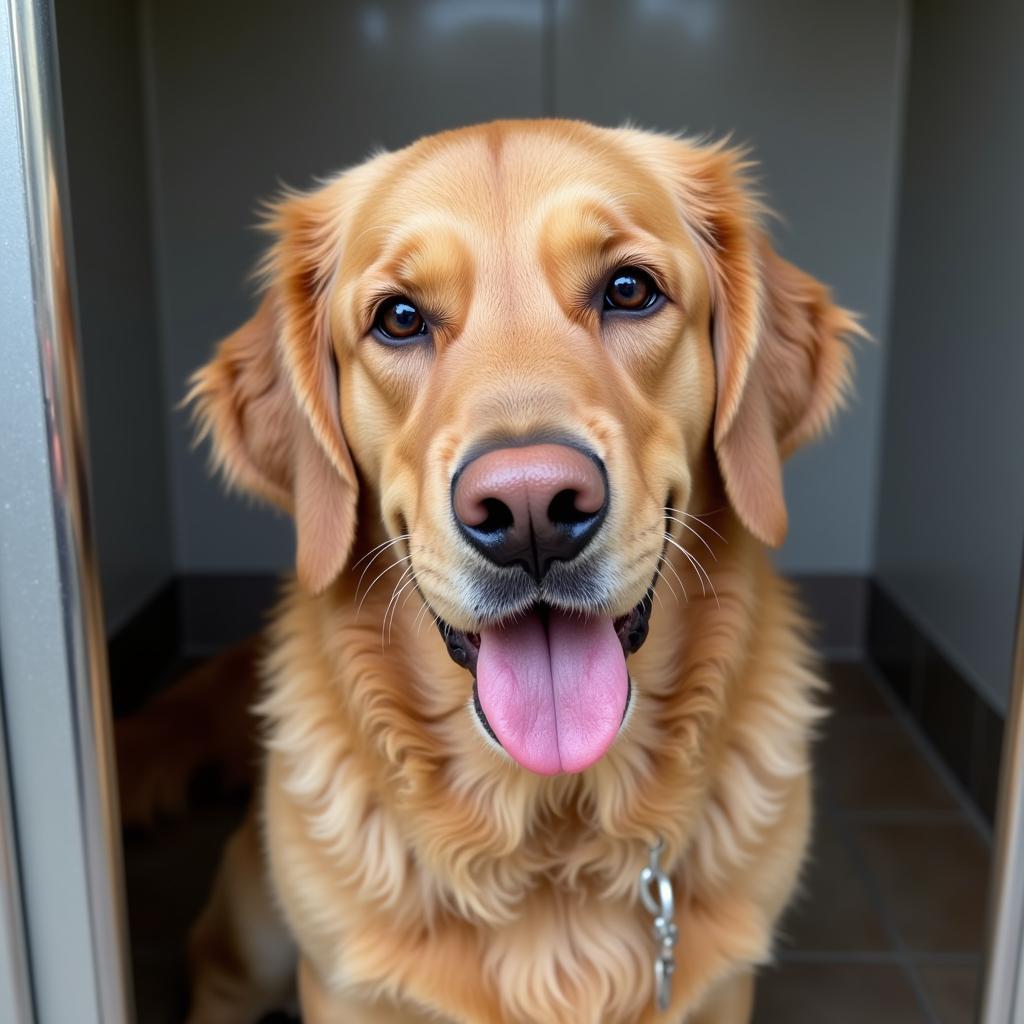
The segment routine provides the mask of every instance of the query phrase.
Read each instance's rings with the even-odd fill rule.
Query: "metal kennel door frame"
[[[989,902],[989,940],[981,1008],[978,1019],[981,1024],[1020,1024],[1024,1019],[1024,569],[1022,569],[1013,670],[1011,701],[1005,728],[997,816],[997,828]]]
[[[112,755],[105,638],[89,515],[84,427],[74,308],[62,123],[54,16],[50,0],[0,0],[0,698],[0,1020],[29,1024],[128,1024],[132,1021],[118,812]],[[983,1024],[1018,1024],[1024,1020],[1024,605],[1022,601],[1015,663],[1014,696],[1006,728],[992,901],[990,950],[980,1019]]]
[[[117,792],[113,766],[105,635],[90,522],[86,470],[87,453],[79,367],[55,23],[50,0],[0,0],[0,607],[0,681],[9,777],[10,813],[0,823],[0,852],[9,855],[3,869],[21,888],[13,907],[3,906],[4,948],[14,951],[0,962],[0,997],[10,988],[17,1024],[128,1024],[133,1018],[130,996]]]

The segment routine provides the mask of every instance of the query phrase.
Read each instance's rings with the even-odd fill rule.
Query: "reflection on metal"
[[[53,14],[49,0],[6,0],[2,40],[11,32],[0,58],[5,62],[0,114],[15,112],[21,171],[6,179],[1,206],[7,280],[26,279],[24,292],[13,286],[0,294],[6,336],[0,342],[5,368],[0,388],[5,444],[0,514],[0,626],[5,708],[8,715],[12,789],[28,921],[29,955],[39,1020],[126,1024],[131,1019],[120,838],[112,747],[105,637],[89,515],[84,426],[69,254],[63,139]],[[4,168],[9,171],[9,138],[0,138]]]
[[[25,1022],[34,1019],[21,898],[21,887],[14,827],[13,811],[7,769],[7,756],[3,710],[0,701],[0,1021]]]
[[[1012,698],[1004,733],[996,839],[989,904],[989,942],[981,1011],[978,1019],[981,1024],[1017,1024],[1024,1019],[1024,574],[1022,577],[1013,670]]]

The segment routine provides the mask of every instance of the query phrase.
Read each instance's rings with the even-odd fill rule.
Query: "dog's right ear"
[[[297,540],[296,564],[299,580],[307,589],[318,593],[333,581],[346,563],[354,539],[358,484],[356,472],[341,430],[337,368],[327,331],[323,279],[333,272],[333,265],[316,237],[324,231],[322,198],[315,195],[289,198],[277,208],[273,227],[280,236],[266,264],[270,285],[254,317],[219,344],[212,360],[193,375],[187,400],[198,424],[197,441],[210,436],[213,462],[230,485],[262,498],[294,515]]]

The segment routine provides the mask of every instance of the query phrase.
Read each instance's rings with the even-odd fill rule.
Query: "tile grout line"
[[[843,812],[851,824],[862,825],[890,824],[925,825],[942,825],[965,824],[964,815],[960,809],[944,811],[886,809],[882,810],[852,810],[844,809]]]
[[[963,785],[937,752],[925,735],[916,719],[891,690],[882,673],[869,658],[864,658],[863,667],[877,687],[893,715],[908,734],[918,750],[952,795],[963,814],[990,849],[992,844],[992,829]]]
[[[928,997],[923,984],[913,964],[880,885],[857,841],[853,822],[849,821],[834,801],[831,787],[823,780],[824,789],[828,800],[823,812],[829,815],[844,841],[849,855],[866,888],[888,938],[892,945],[893,963],[901,968],[927,1024],[942,1024]]]
[[[883,699],[898,722],[902,725],[920,754],[935,772],[959,806],[963,817],[971,825],[988,848],[992,848],[992,829],[968,792],[929,741],[917,719],[892,691],[883,674],[870,658],[866,657],[863,663],[864,669],[880,691]],[[919,1000],[933,1024],[942,1024],[928,996],[918,968],[925,965],[907,949],[893,920],[892,925],[904,957],[904,965]],[[863,863],[866,870],[871,872],[858,847],[853,850],[854,857]],[[881,900],[886,923],[890,920],[888,906]],[[844,821],[841,826],[845,829],[848,823]]]
[[[908,958],[918,967],[980,967],[982,960],[981,955],[972,953],[915,953],[909,949],[902,952],[894,949],[877,951],[865,950],[791,950],[780,953],[776,958],[778,963],[812,964],[844,964],[905,966],[904,960]]]

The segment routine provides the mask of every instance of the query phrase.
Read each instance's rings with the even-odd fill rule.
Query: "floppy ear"
[[[783,494],[782,461],[802,443],[820,434],[843,404],[851,386],[851,355],[847,342],[853,335],[866,335],[854,315],[835,304],[827,287],[777,255],[758,222],[762,209],[749,184],[744,153],[721,146],[688,148],[684,205],[707,262],[712,290],[713,341],[717,386],[713,441],[727,496],[741,521],[754,536],[771,546],[780,546],[787,532],[787,513]]]
[[[213,359],[193,376],[187,402],[192,405],[200,439],[211,436],[213,462],[229,483],[292,513],[297,535],[297,572],[301,584],[316,593],[333,581],[347,561],[355,531],[358,478],[341,429],[337,370],[326,322],[325,293],[337,258],[324,236],[332,228],[323,201],[312,195],[286,199],[276,210],[270,227],[280,235],[263,268],[270,284],[254,317],[218,345]]]
[[[854,317],[832,301],[828,288],[775,253],[767,239],[761,234],[756,244],[759,275],[760,311],[754,334],[747,338],[722,339],[715,345],[723,365],[718,376],[728,387],[719,394],[714,429],[715,446],[727,496],[749,532],[771,546],[779,546],[786,537],[788,521],[782,482],[782,461],[802,444],[820,435],[846,400],[851,384],[851,353],[845,339],[864,332]],[[745,374],[732,366],[747,353]]]

